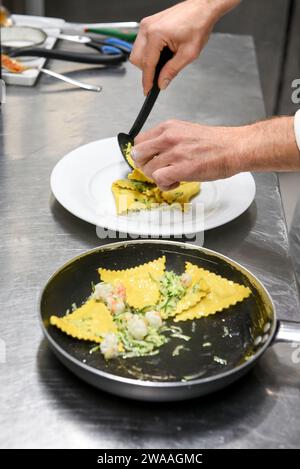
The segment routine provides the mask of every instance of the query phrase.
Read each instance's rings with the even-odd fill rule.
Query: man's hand
[[[146,18],[141,21],[140,29],[129,60],[143,71],[143,87],[145,95],[149,92],[152,86],[155,68],[162,50],[167,45],[175,55],[163,68],[159,77],[159,85],[160,89],[165,89],[173,78],[188,64],[197,58],[208,40],[211,30],[220,17],[236,5],[240,3],[240,0],[187,0],[162,12]]]
[[[293,117],[283,117],[261,122],[249,126],[233,127],[214,127],[179,121],[171,121],[165,122],[150,130],[140,134],[136,139],[132,154],[136,164],[148,177],[152,178],[162,190],[169,190],[175,188],[182,181],[207,181],[226,178],[243,171],[291,171],[300,169],[300,154],[296,144],[293,126]]]

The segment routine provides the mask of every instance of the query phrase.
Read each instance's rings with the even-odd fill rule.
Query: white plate
[[[255,196],[255,183],[251,173],[243,173],[224,180],[203,183],[201,193],[193,199],[190,210],[184,214],[179,209],[169,210],[156,209],[138,212],[133,212],[127,215],[117,215],[113,196],[111,190],[111,185],[114,180],[126,177],[129,171],[127,164],[122,159],[116,137],[90,143],[80,147],[69,153],[56,164],[51,176],[51,188],[54,195],[60,204],[72,214],[85,221],[111,230],[140,235],[163,236],[190,234],[220,226],[234,219],[240,215],[250,206]]]

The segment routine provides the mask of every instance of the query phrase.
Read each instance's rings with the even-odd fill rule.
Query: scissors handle
[[[126,56],[123,53],[111,55],[93,54],[88,54],[76,52],[60,50],[52,50],[41,48],[22,48],[11,51],[9,55],[12,57],[28,56],[37,57],[42,57],[52,59],[62,60],[72,62],[82,63],[89,64],[94,64],[113,65],[118,64],[126,60]]]
[[[126,41],[112,37],[109,37],[104,39],[104,43],[118,48],[123,52],[130,54],[132,50],[133,46],[132,44],[127,41]]]
[[[92,48],[96,49],[96,50],[104,52],[103,47],[109,47],[107,46],[113,47],[119,51],[127,55],[128,56],[131,52],[132,48],[132,44],[128,42],[118,39],[111,37],[107,38],[101,39],[91,39],[91,41],[86,43],[85,45]],[[108,53],[113,53],[112,51]]]

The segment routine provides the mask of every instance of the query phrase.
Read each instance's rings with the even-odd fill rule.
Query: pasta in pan
[[[77,339],[98,343],[100,350],[106,359],[120,357],[124,358],[153,355],[159,353],[159,349],[173,337],[189,340],[189,337],[183,336],[180,332],[180,327],[171,325],[181,321],[196,320],[225,310],[244,300],[251,295],[251,290],[247,287],[224,278],[189,262],[186,263],[185,270],[181,275],[166,270],[166,257],[163,256],[150,262],[135,267],[122,270],[110,270],[99,267],[100,282],[94,286],[93,291],[85,303],[74,311],[62,317],[54,316],[50,317],[50,323],[58,328],[63,332]],[[177,351],[183,347],[177,346]]]

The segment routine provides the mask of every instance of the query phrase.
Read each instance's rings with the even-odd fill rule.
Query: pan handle
[[[291,321],[287,321],[283,320],[285,321],[278,321],[277,330],[274,339],[273,343],[291,343],[296,342],[300,343],[300,322]]]

